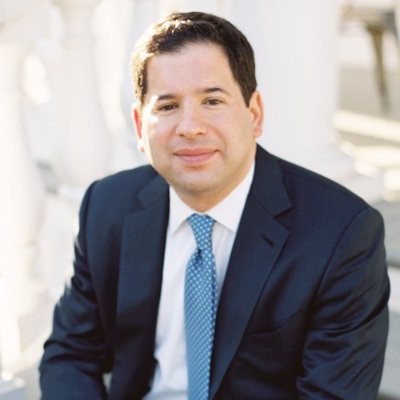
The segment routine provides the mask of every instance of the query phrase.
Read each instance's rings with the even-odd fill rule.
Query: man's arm
[[[106,342],[100,321],[96,296],[86,258],[85,240],[86,230],[85,222],[91,189],[91,187],[86,194],[81,206],[80,219],[80,228],[75,245],[74,275],[60,300],[55,307],[52,332],[45,344],[45,351],[40,366],[40,384],[42,392],[42,400],[71,400],[106,399],[106,393],[102,378],[105,360],[106,348]]]
[[[383,242],[384,232],[382,218],[375,210],[368,208],[355,217],[340,239],[328,265],[315,300],[313,313],[310,322],[310,330],[306,337],[302,363],[305,372],[296,380],[300,399],[338,399],[367,400],[376,398],[381,378],[388,330],[388,313],[387,304],[390,290]]]

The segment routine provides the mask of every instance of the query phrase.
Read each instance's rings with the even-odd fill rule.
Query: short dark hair
[[[157,23],[151,25],[138,42],[132,54],[132,73],[135,96],[141,106],[147,92],[147,63],[152,57],[160,54],[177,52],[187,44],[196,43],[211,43],[219,45],[227,57],[234,78],[238,83],[245,102],[248,107],[251,96],[257,87],[255,69],[254,52],[249,42],[242,32],[231,23],[223,18],[211,14],[199,12],[189,12],[185,13],[174,13]]]

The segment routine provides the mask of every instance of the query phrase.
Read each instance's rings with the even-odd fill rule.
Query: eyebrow
[[[162,94],[158,96],[154,96],[156,97],[156,101],[169,100],[176,97],[172,94],[166,93],[167,94]]]
[[[210,93],[219,92],[229,95],[229,92],[228,92],[224,89],[220,87],[209,87],[211,88],[206,88],[200,92],[206,93]]]
[[[224,89],[220,87],[206,87],[206,88],[198,90],[198,93],[203,94],[201,93],[206,93],[204,94],[219,92],[227,95],[231,94]],[[157,96],[156,97],[156,101],[160,101],[169,100],[176,98],[176,97],[177,96],[172,93],[164,93],[166,94],[161,94]]]

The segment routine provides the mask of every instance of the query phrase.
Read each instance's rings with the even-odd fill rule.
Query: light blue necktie
[[[210,367],[217,303],[216,273],[214,257],[212,251],[212,229],[215,221],[210,217],[206,215],[193,214],[188,219],[195,237],[197,247],[195,252],[191,257],[187,266],[185,282],[185,325],[187,360],[188,374],[188,400],[207,400],[209,395]]]

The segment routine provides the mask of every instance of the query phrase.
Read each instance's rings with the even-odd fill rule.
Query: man
[[[53,332],[47,341],[40,368],[43,399],[188,399],[338,399],[376,399],[382,371],[388,324],[387,305],[389,290],[383,243],[383,226],[381,216],[361,199],[333,182],[269,154],[255,143],[262,132],[263,106],[256,84],[253,51],[243,34],[227,21],[212,15],[194,12],[171,15],[147,31],[135,49],[133,59],[133,79],[138,103],[133,112],[139,147],[146,155],[151,165],[120,173],[96,182],[88,190],[81,206],[79,234],[76,241],[74,272],[71,282],[55,309]],[[102,376],[111,371],[110,381],[105,388]]]

